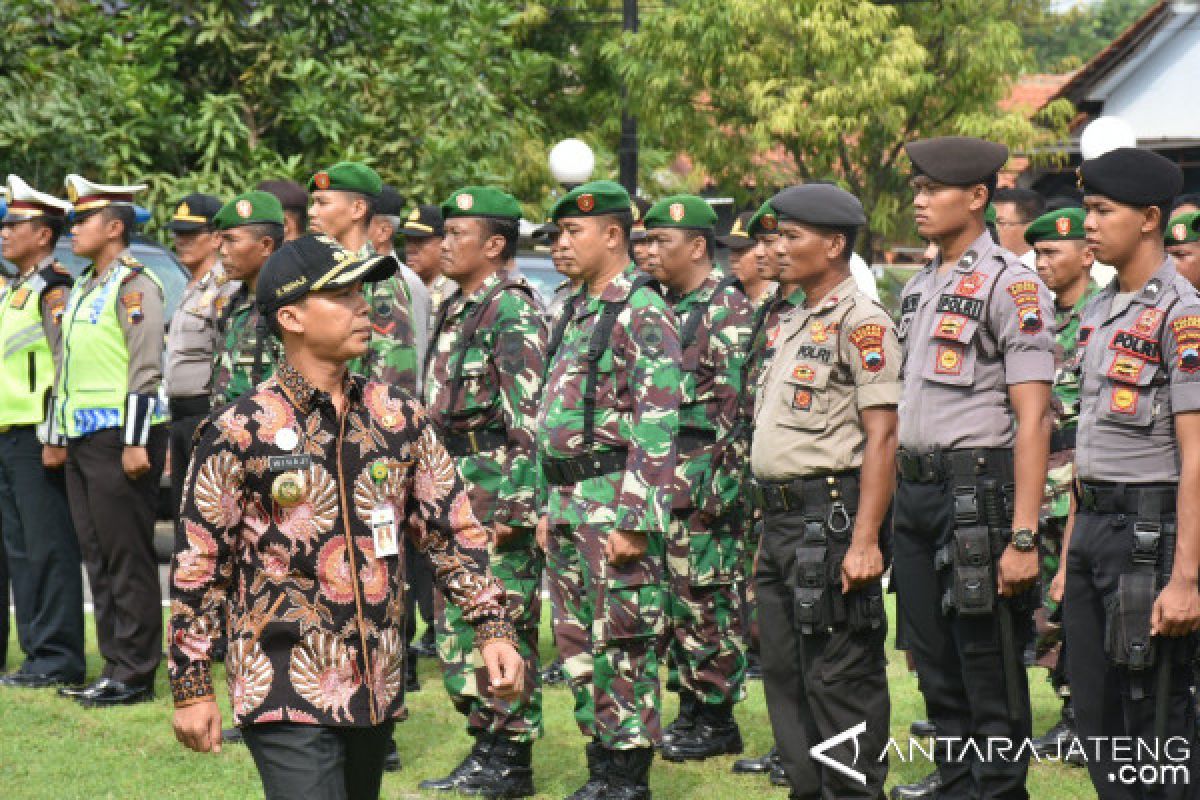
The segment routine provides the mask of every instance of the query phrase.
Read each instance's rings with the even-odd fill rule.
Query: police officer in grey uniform
[[[885,649],[886,626],[881,581],[887,558],[886,532],[895,480],[897,405],[900,399],[900,346],[887,310],[860,292],[848,268],[856,231],[867,219],[856,197],[832,185],[811,184],[784,190],[771,199],[781,236],[775,246],[783,280],[804,288],[805,304],[783,318],[775,342],[776,353],[758,385],[751,456],[756,504],[763,512],[764,530],[756,577],[765,692],[776,743],[795,798],[882,798],[887,768],[884,750],[890,728]],[[830,757],[855,766],[867,776],[866,784],[816,763],[809,749],[866,720],[865,734],[830,751]]]
[[[1031,711],[1022,654],[1032,632],[1033,588],[1038,572],[1037,525],[1047,466],[1050,431],[1049,398],[1054,375],[1051,295],[1038,278],[987,235],[983,216],[1009,151],[1002,145],[966,137],[946,137],[909,143],[905,148],[913,165],[914,210],[919,234],[937,244],[939,256],[914,276],[903,291],[899,334],[904,350],[898,462],[900,478],[895,503],[893,579],[897,588],[897,606],[916,664],[929,715],[940,736],[981,741],[987,737],[1007,737],[1018,743],[1031,733]],[[1029,749],[1010,759],[980,760],[970,749],[938,747],[935,755],[942,784],[937,798],[1024,798]],[[913,797],[901,789],[893,797]]]
[[[1200,627],[1200,521],[1196,508],[1200,498],[1200,302],[1200,296],[1163,252],[1163,233],[1170,202],[1183,185],[1180,167],[1155,153],[1123,147],[1084,163],[1079,170],[1086,211],[1085,236],[1097,259],[1116,268],[1116,279],[1089,303],[1082,315],[1078,350],[1081,375],[1081,403],[1076,454],[1075,514],[1059,578],[1065,579],[1064,632],[1069,642],[1067,673],[1077,704],[1078,733],[1085,743],[1089,771],[1100,798],[1193,798],[1200,767],[1189,688],[1196,630]],[[1128,767],[1156,766],[1153,756],[1116,750],[1116,736],[1149,743],[1161,736],[1176,744],[1164,748],[1158,766],[1190,768],[1190,781],[1161,775],[1158,784],[1127,783]]]

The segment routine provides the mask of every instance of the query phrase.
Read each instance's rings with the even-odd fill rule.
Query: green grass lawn
[[[250,798],[262,796],[252,761],[243,746],[228,746],[217,756],[191,753],[176,743],[170,728],[171,706],[164,671],[160,671],[156,702],[123,709],[89,712],[49,691],[0,690],[0,796],[6,800],[22,798],[112,798],[122,800],[142,798]],[[396,728],[404,770],[384,777],[383,798],[430,798],[438,795],[417,790],[418,780],[443,774],[456,764],[470,745],[460,719],[446,699],[436,663],[423,659],[419,667],[424,689],[410,696],[410,719]],[[546,690],[546,737],[535,746],[535,777],[541,798],[563,798],[585,780],[584,742],[571,717],[571,699],[565,687]],[[656,760],[651,779],[656,800],[705,800],[721,798],[787,798],[786,790],[771,788],[765,778],[734,776],[729,770],[732,756],[681,766]],[[1044,764],[1032,767],[1028,790],[1039,800],[1095,797],[1083,769]],[[903,654],[889,649],[893,736],[906,738],[908,721],[925,713],[914,679],[906,672]],[[772,744],[760,682],[751,682],[747,701],[737,710],[749,754],[760,755]],[[1057,719],[1057,704],[1040,670],[1031,670],[1037,733]],[[930,769],[927,763],[898,764],[893,760],[889,785],[917,780]],[[100,669],[93,640],[89,642],[89,677]],[[14,638],[10,645],[10,667],[19,666],[20,653]],[[674,696],[664,698],[666,720],[675,717]],[[543,628],[544,653],[553,651],[548,628]],[[222,710],[228,715],[228,699],[221,694]],[[224,676],[218,666],[218,685],[224,687]]]

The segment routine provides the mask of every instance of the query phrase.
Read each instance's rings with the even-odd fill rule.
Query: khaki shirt
[[[866,439],[859,412],[866,408],[895,405],[900,401],[901,350],[893,322],[882,306],[865,295],[850,276],[816,307],[799,307],[782,319],[775,342],[775,355],[758,382],[751,464],[755,479],[780,481],[860,468]]]
[[[1116,280],[1098,293],[1084,310],[1078,337],[1078,361],[1081,374],[1080,412],[1075,455],[1077,473],[1080,479],[1129,483],[1174,482],[1180,479],[1179,456],[1175,437],[1174,414],[1200,410],[1200,294],[1176,271],[1173,261],[1168,257],[1152,278],[1126,303],[1113,303],[1119,287]]]
[[[178,309],[169,322],[166,344],[165,389],[170,398],[207,397],[212,389],[213,362],[217,339],[217,321],[241,282],[228,280],[219,260],[203,277],[185,288]]]
[[[1034,381],[1052,383],[1055,377],[1053,300],[1045,285],[1011,253],[995,244],[985,231],[968,248],[956,266],[938,275],[939,258],[913,276],[903,291],[898,334],[904,350],[903,391],[899,409],[899,445],[916,453],[940,449],[1012,447],[1015,427],[1007,386]]]

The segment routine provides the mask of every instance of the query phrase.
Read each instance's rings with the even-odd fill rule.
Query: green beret
[[[985,211],[985,223],[995,225],[998,217],[997,210],[993,203],[989,203]]]
[[[969,186],[986,182],[1002,168],[1008,159],[1009,151],[1004,145],[972,137],[946,136],[909,142],[904,147],[916,174],[922,174],[939,183],[951,186]]]
[[[1167,246],[1200,241],[1200,212],[1190,212],[1178,215],[1170,220],[1167,227],[1165,242]]]
[[[265,191],[253,190],[239,195],[221,207],[213,219],[213,225],[219,230],[226,230],[246,225],[264,223],[284,224],[284,215],[281,203],[275,196]]]
[[[522,216],[521,206],[513,196],[496,188],[483,186],[469,186],[453,192],[441,205],[441,211],[444,219],[467,217],[482,217],[515,220],[520,220]]]
[[[1078,170],[1079,186],[1085,193],[1101,195],[1121,204],[1137,207],[1146,207],[1170,202],[1183,188],[1183,172],[1176,163],[1155,152],[1131,147],[1122,147],[1083,162]]]
[[[768,199],[751,218],[747,228],[748,235],[752,237],[761,234],[776,233],[778,225],[778,216]]]
[[[1024,238],[1028,244],[1032,245],[1039,241],[1052,240],[1080,240],[1085,238],[1083,225],[1086,214],[1083,208],[1067,207],[1044,214],[1033,221],[1027,228],[1024,234]]]
[[[694,195],[680,194],[666,197],[650,207],[644,216],[644,222],[647,229],[666,228],[676,228],[712,231],[717,221],[717,215],[706,201]]]
[[[551,211],[551,219],[555,221],[565,217],[579,217],[623,213],[631,213],[631,200],[627,192],[620,184],[606,180],[599,180],[583,184],[570,191],[555,204]]]
[[[383,185],[382,179],[375,170],[359,162],[340,162],[327,169],[315,173],[310,180],[308,186],[309,191],[328,190],[351,191],[374,197],[381,193]]]

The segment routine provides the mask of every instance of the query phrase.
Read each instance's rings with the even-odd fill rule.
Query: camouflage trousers
[[[573,696],[576,721],[584,736],[598,740],[604,748],[621,750],[651,746],[661,740],[661,697],[658,669],[664,627],[666,598],[663,583],[664,540],[660,534],[647,534],[647,552],[641,559],[620,565],[609,564],[604,550],[610,528],[583,523],[553,526],[548,542],[547,569],[554,612],[555,638]]]
[[[1036,636],[1035,651],[1037,665],[1050,670],[1050,681],[1060,693],[1065,693],[1066,678],[1062,655],[1062,624],[1060,607],[1050,596],[1051,583],[1059,569],[1066,519],[1057,517],[1042,520],[1039,531],[1040,575],[1043,596],[1041,606],[1034,614]]]
[[[443,682],[455,708],[467,717],[467,730],[473,734],[495,734],[512,741],[530,742],[543,734],[542,696],[539,669],[539,626],[541,615],[541,582],[544,562],[533,533],[529,530],[518,534],[503,545],[493,544],[489,549],[491,572],[506,588],[506,603],[518,633],[518,649],[525,662],[525,682],[523,694],[513,701],[494,699],[489,690],[487,672],[481,656],[475,647],[474,629],[463,618],[461,610],[455,605],[446,603],[441,592],[435,592],[437,647],[443,670]]]
[[[740,523],[743,545],[742,570],[735,580],[741,605],[740,615],[741,635],[749,652],[759,653],[758,607],[755,583],[752,577],[755,573],[761,543],[763,522],[746,512]]]
[[[668,652],[672,668],[668,680],[668,689],[677,692],[687,692],[705,704],[730,705],[744,699],[747,660],[741,628],[741,604],[736,581],[743,572],[743,541],[732,518],[727,517],[708,523],[691,510],[682,510],[673,516],[667,543],[668,627]]]

